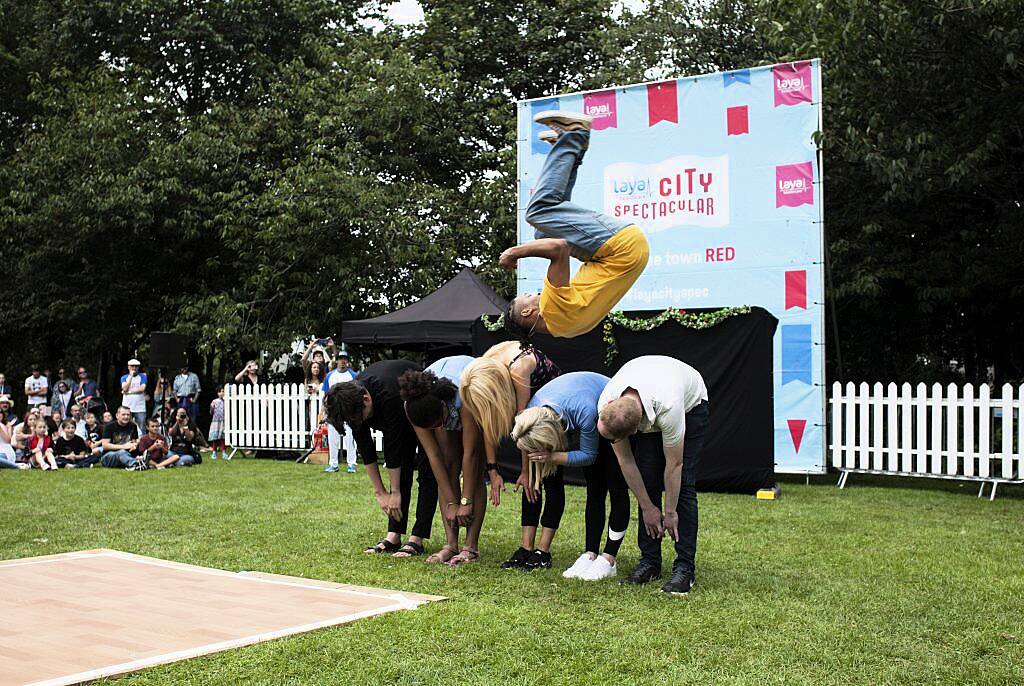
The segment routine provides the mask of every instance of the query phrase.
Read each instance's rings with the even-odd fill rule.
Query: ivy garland
[[[748,306],[739,306],[697,313],[688,313],[684,310],[670,308],[653,317],[645,318],[629,318],[621,311],[611,311],[603,321],[603,339],[607,346],[606,364],[610,365],[619,352],[614,334],[614,325],[632,331],[650,331],[671,320],[675,321],[683,327],[694,329],[706,329],[712,327],[733,316],[748,314],[752,309]],[[482,323],[489,332],[501,331],[505,323],[503,314],[492,321],[488,315],[481,316]]]

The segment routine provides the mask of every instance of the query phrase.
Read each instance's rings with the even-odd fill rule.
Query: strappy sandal
[[[455,568],[468,564],[476,562],[480,559],[480,554],[478,550],[464,546],[459,553],[448,561],[448,566]]]
[[[421,555],[424,553],[424,548],[422,544],[411,541],[408,541],[392,553],[392,557],[402,559],[409,558]]]
[[[400,544],[389,540],[385,538],[380,540],[375,546],[368,547],[364,550],[364,554],[372,554],[393,553],[401,548]]]
[[[459,554],[459,551],[454,546],[446,545],[439,550],[428,557],[425,561],[428,564],[449,564],[451,559]],[[442,559],[445,551],[449,551],[452,555],[447,559]]]

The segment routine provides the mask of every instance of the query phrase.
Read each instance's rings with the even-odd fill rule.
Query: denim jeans
[[[111,468],[120,468],[129,467],[135,464],[137,458],[126,450],[114,450],[105,452],[101,458],[101,466]]]
[[[562,133],[548,154],[527,208],[525,218],[536,229],[535,238],[563,238],[569,243],[572,256],[582,261],[588,261],[613,235],[634,223],[606,215],[572,203],[571,197],[576,181],[578,168],[586,151],[590,134],[586,131],[570,131]]]
[[[178,460],[170,466],[179,467],[189,467],[194,466],[195,462],[195,457],[191,455],[187,454],[178,454]]]
[[[673,571],[681,570],[694,575],[698,528],[698,506],[695,485],[697,468],[699,464],[709,417],[708,401],[703,401],[686,414],[686,429],[683,448],[683,469],[677,505],[679,541],[675,542],[676,559],[673,565]],[[631,440],[637,465],[649,496],[656,506],[661,507],[664,484],[665,459],[663,449],[661,432],[635,435]],[[641,551],[641,562],[661,568],[661,540],[651,538],[643,525],[642,512],[638,506],[639,523],[638,532],[638,544]]]
[[[134,421],[138,427],[139,431],[139,436],[144,436],[147,431],[146,429],[147,413],[144,411],[140,412],[133,412],[132,414]]]
[[[0,454],[0,469],[17,469],[18,467],[16,462],[7,458],[7,456]]]

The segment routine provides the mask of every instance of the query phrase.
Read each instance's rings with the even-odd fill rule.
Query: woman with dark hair
[[[404,373],[398,381],[406,413],[420,443],[426,453],[438,486],[442,517],[447,539],[446,545],[427,559],[428,563],[444,563],[454,567],[479,560],[478,540],[486,509],[483,477],[478,452],[481,445],[479,427],[464,407],[459,396],[458,386],[463,370],[474,360],[469,355],[441,358],[422,372],[410,370]],[[466,545],[459,549],[459,526],[467,527]],[[463,484],[458,483],[460,471],[463,477]]]
[[[319,391],[326,377],[326,370],[324,362],[316,360],[312,360],[306,369],[305,379],[304,382],[308,393],[315,394]]]
[[[337,383],[324,396],[325,419],[341,433],[346,422],[352,428],[358,451],[362,457],[378,504],[388,517],[388,529],[386,537],[364,551],[369,554],[391,553],[396,557],[410,557],[424,553],[423,540],[430,537],[433,516],[437,506],[437,483],[417,441],[416,434],[406,414],[397,380],[408,370],[421,371],[416,363],[400,360],[378,362],[368,366],[352,381]],[[406,533],[414,470],[418,472],[418,497],[415,523],[405,544],[401,544],[401,537]],[[376,446],[371,434],[371,428],[383,433],[383,455],[389,478],[389,489],[384,485],[377,462]]]

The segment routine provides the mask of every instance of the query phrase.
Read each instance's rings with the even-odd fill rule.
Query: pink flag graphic
[[[785,271],[785,310],[796,307],[797,308],[807,309],[807,293],[806,289],[807,275],[806,270]]]
[[[727,135],[740,135],[749,133],[748,105],[741,105],[743,106],[727,107]]]
[[[812,102],[811,63],[808,61],[777,65],[773,69],[773,73],[775,106],[786,105],[794,105],[804,102]]]
[[[647,85],[649,122],[650,127],[662,121],[678,122],[677,82],[675,80]]]
[[[807,420],[803,419],[788,419],[787,421],[789,429],[794,446],[795,452],[798,453],[800,448]]]
[[[777,165],[776,170],[776,207],[788,206],[797,207],[805,204],[814,205],[813,178],[813,166],[811,162],[789,165]]]
[[[584,95],[584,113],[593,117],[592,129],[599,130],[617,127],[616,95],[613,89]]]

